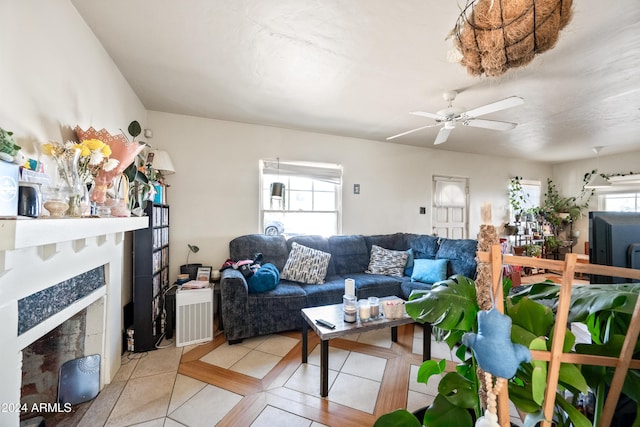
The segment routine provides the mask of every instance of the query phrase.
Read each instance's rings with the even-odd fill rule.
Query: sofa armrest
[[[229,268],[222,271],[220,284],[221,294],[221,310],[225,334],[227,340],[232,341],[241,339],[248,336],[249,326],[246,324],[248,317],[248,284],[242,273],[237,270]]]

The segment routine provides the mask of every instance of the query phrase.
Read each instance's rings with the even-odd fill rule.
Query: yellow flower
[[[43,154],[48,156],[52,156],[53,145],[50,143],[45,143],[44,145],[43,143],[42,150]]]
[[[100,150],[102,149],[105,144],[101,141],[97,139],[91,139],[87,140],[84,140],[82,143],[88,147],[91,151]]]
[[[109,145],[105,144],[103,148],[102,149],[102,153],[104,157],[109,157],[112,153],[112,151]]]
[[[81,152],[81,157],[87,157],[91,154],[91,150],[84,144],[75,144],[74,147],[75,148],[80,150]]]

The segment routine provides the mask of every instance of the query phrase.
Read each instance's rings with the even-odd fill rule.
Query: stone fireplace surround
[[[124,232],[147,227],[148,217],[137,218],[85,218],[0,220],[0,347],[0,426],[18,426],[20,417],[19,409],[22,372],[22,350],[80,311],[87,309],[87,336],[85,340],[85,354],[101,354],[100,388],[110,382],[120,366],[120,356],[122,348],[122,284],[130,284],[130,271],[126,271],[124,256]],[[100,266],[104,266],[106,286],[102,286],[68,305],[18,335],[19,301]]]

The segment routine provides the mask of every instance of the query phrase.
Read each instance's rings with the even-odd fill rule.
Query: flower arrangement
[[[95,186],[92,192],[91,199],[98,204],[105,204],[107,197],[107,190],[113,186],[114,180],[120,176],[134,161],[136,157],[145,147],[145,143],[137,143],[128,140],[124,134],[112,135],[104,129],[98,130],[91,127],[86,130],[76,127],[76,134],[79,140],[97,139],[104,142],[112,151],[109,159],[116,159],[120,162],[112,169],[108,170],[101,168],[94,180]]]
[[[78,143],[68,141],[64,144],[52,142],[43,145],[42,149],[44,154],[51,157],[56,161],[59,173],[69,186],[72,188],[75,184],[69,170],[63,166],[63,162],[73,161],[77,149],[79,152],[79,157],[77,161],[77,171],[80,184],[91,184],[101,170],[107,171],[111,171],[119,164],[118,160],[108,158],[112,153],[111,148],[99,139],[88,139]]]

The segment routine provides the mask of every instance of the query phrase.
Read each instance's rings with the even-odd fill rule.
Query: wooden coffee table
[[[363,322],[359,319],[354,323],[348,323],[343,321],[343,304],[330,305],[307,308],[301,310],[303,319],[302,340],[302,363],[307,363],[308,355],[308,330],[310,325],[321,340],[320,363],[321,372],[320,377],[320,396],[325,398],[328,394],[328,344],[330,339],[386,328],[391,328],[391,338],[393,342],[397,342],[397,326],[413,323],[416,321],[405,313],[403,318],[389,319],[383,316],[377,319]],[[423,361],[430,359],[431,324],[425,323],[423,327]],[[323,319],[335,325],[335,330],[315,323],[317,319]],[[380,300],[391,298],[397,299],[397,297],[387,297]]]

